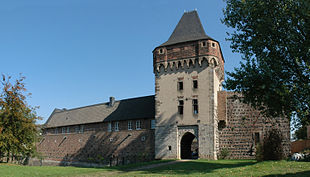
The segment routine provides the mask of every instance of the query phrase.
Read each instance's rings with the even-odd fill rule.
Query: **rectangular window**
[[[55,128],[55,134],[58,134],[58,128]]]
[[[78,133],[79,133],[79,126],[76,126],[75,128],[75,132]]]
[[[70,127],[67,127],[67,133],[70,133]]]
[[[66,127],[62,127],[62,134],[65,134],[66,132]]]
[[[178,111],[179,114],[182,115],[183,115],[184,103],[184,101],[183,100],[179,100]]]
[[[111,132],[112,130],[112,123],[110,121],[108,124],[108,132]]]
[[[139,130],[141,129],[141,122],[142,121],[138,120],[136,122],[136,129]]]
[[[183,90],[183,81],[179,81],[178,84],[178,90]]]
[[[119,122],[115,122],[115,131],[119,131]]]
[[[151,121],[151,129],[155,129],[155,124],[156,126],[155,121],[153,118]]]
[[[193,114],[198,114],[198,100],[197,99],[193,99]]]
[[[80,130],[79,131],[80,133],[84,133],[84,125],[80,125]]]
[[[197,80],[193,80],[193,88],[196,89],[198,88],[198,81]]]
[[[132,121],[128,121],[128,130],[132,130]]]

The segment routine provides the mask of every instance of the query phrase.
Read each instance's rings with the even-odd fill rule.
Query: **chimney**
[[[110,107],[114,106],[115,100],[115,98],[114,97],[110,97],[109,107],[110,105]]]

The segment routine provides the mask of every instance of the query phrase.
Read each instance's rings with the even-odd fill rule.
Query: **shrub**
[[[264,139],[262,151],[263,156],[263,160],[280,160],[284,159],[284,156],[282,142],[283,139],[279,130],[275,129],[271,129],[267,134]]]
[[[230,152],[229,152],[228,148],[224,148],[222,149],[221,150],[219,155],[219,159],[224,159],[229,156]]]

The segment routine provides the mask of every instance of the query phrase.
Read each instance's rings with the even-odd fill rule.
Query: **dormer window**
[[[164,52],[165,51],[161,48],[158,50],[159,54],[163,54]]]

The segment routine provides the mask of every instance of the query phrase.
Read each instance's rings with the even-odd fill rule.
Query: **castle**
[[[195,158],[218,159],[220,152],[225,149],[230,152],[229,159],[255,159],[255,145],[262,141],[268,130],[276,128],[282,131],[284,152],[287,156],[290,152],[290,125],[288,120],[279,118],[271,119],[260,114],[260,112],[241,102],[234,96],[243,96],[237,93],[222,91],[222,83],[224,79],[224,60],[219,42],[206,35],[196,11],[185,12],[168,40],[153,50],[153,62],[155,78],[155,95],[117,101],[111,96],[109,102],[72,109],[55,109],[45,124],[43,131],[43,137],[37,146],[38,151],[42,153],[45,159],[57,162],[88,162],[122,164],[155,159],[191,159]]]

